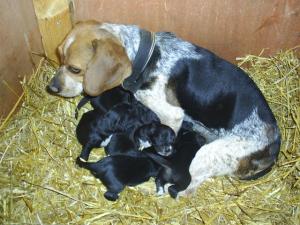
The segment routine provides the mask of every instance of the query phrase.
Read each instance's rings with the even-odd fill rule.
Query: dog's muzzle
[[[57,94],[58,93],[61,91],[61,85],[59,79],[58,80],[57,75],[54,75],[56,76],[52,78],[48,86],[47,87],[47,91]]]
[[[174,152],[174,148],[171,146],[162,146],[164,147],[160,147],[157,149],[157,153],[163,156],[169,156],[173,154]]]

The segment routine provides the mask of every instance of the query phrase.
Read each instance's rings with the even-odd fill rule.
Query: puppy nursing
[[[83,148],[80,157],[84,160],[88,160],[89,155],[91,150],[95,147],[99,147],[103,141],[111,135],[118,133],[125,133],[132,140],[134,135],[135,130],[143,125],[153,123],[158,123],[160,122],[157,116],[151,111],[142,105],[141,103],[136,102],[131,104],[125,103],[121,103],[113,107],[113,108],[103,115],[98,114],[97,110],[90,111],[84,114],[77,127],[76,131],[79,142],[83,145]],[[168,135],[175,137],[175,133],[169,128],[163,127]],[[171,153],[172,147],[167,145],[168,153]],[[154,143],[160,144],[161,140],[157,140],[153,138]],[[162,154],[165,154],[165,148],[162,149]]]
[[[134,186],[142,183],[146,181],[151,177],[156,178],[156,182],[157,192],[161,194],[165,184],[168,183],[174,184],[169,188],[170,195],[175,199],[178,192],[185,189],[188,185],[191,179],[188,169],[192,159],[198,150],[205,142],[204,138],[194,132],[190,132],[185,129],[179,131],[177,139],[175,141],[175,132],[167,126],[160,123],[159,120],[153,112],[136,101],[125,93],[124,98],[120,98],[120,94],[124,91],[119,87],[99,96],[94,99],[92,105],[94,109],[83,114],[76,129],[77,139],[83,147],[82,151],[76,162],[79,166],[90,170],[93,175],[100,180],[107,189],[104,195],[106,199],[113,201],[117,199],[119,193],[123,190],[125,186]],[[105,152],[108,156],[94,163],[87,162],[91,148],[103,146],[104,140],[109,137],[109,142],[104,145]],[[142,144],[147,142],[152,147],[141,150]],[[108,97],[114,99],[112,102],[106,101]]]

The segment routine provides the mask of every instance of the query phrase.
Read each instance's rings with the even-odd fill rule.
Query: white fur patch
[[[101,143],[101,147],[106,147],[109,143],[112,137],[112,135],[111,135],[103,141]]]
[[[164,188],[161,186],[160,185],[159,189],[156,194],[159,196],[161,196],[165,194]]]
[[[157,114],[157,115],[161,121],[161,123],[170,127],[176,132],[178,131],[182,123],[184,116],[184,112],[182,108],[174,106],[167,102],[166,94],[165,91],[165,87],[167,82],[167,78],[165,76],[161,76],[157,75],[157,79],[151,88],[152,89],[139,90],[135,93],[135,97],[141,102]]]
[[[139,140],[139,150],[142,150],[151,146],[151,143],[148,141],[144,141],[140,139]]]
[[[64,86],[63,90],[61,90],[58,94],[65,97],[73,97],[78,95],[82,93],[83,89],[83,87],[82,82],[79,82],[73,79],[69,76],[65,75],[64,78]]]

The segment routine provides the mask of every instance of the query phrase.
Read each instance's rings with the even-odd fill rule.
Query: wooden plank
[[[38,22],[44,48],[46,56],[52,60],[59,62],[59,59],[57,53],[57,47],[62,41],[69,31],[71,30],[72,26],[71,17],[69,7],[69,0],[33,0],[33,2]]]
[[[7,0],[0,0],[0,44],[1,48],[0,55],[0,118],[3,118],[11,109],[22,92],[20,82],[25,75],[30,75],[40,59],[41,58],[31,54],[33,52],[43,54],[43,50],[37,22],[35,16],[33,6],[31,1]]]
[[[78,0],[74,0],[75,9],[74,14],[75,21],[93,19],[118,23],[133,24],[155,31],[171,31],[183,38],[213,51],[228,60],[234,62],[236,57],[246,54],[259,54],[262,49],[266,48],[265,54],[271,54],[275,52],[279,49],[286,49],[300,44],[300,0],[263,0],[191,0],[187,1],[177,0],[153,0],[149,1],[133,0],[88,0],[84,1]]]

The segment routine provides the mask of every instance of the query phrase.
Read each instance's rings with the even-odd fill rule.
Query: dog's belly
[[[177,133],[181,126],[182,122],[184,118],[184,111],[181,107],[172,105],[167,101],[166,91],[166,87],[167,79],[163,76],[158,76],[157,81],[153,84],[151,88],[144,90],[138,90],[135,94],[136,99],[146,106],[150,109],[157,114],[162,124],[166,125],[170,127]]]

